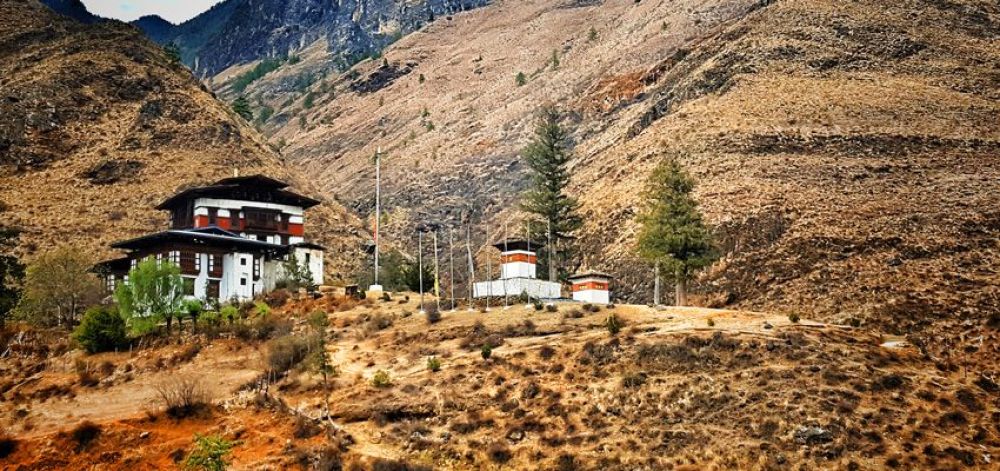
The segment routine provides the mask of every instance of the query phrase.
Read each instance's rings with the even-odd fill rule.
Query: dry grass
[[[156,387],[156,391],[158,399],[164,408],[164,412],[171,418],[180,419],[206,413],[211,409],[211,397],[199,379],[188,377],[174,377],[163,382]]]

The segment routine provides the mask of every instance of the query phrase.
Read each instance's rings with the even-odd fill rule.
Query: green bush
[[[93,307],[86,312],[80,324],[73,332],[72,338],[90,354],[107,351],[112,351],[127,345],[127,338],[125,321],[115,309],[107,307]]]
[[[481,346],[481,355],[484,360],[488,359],[491,357],[492,353],[492,349],[491,345],[488,343]]]
[[[233,323],[239,316],[239,310],[237,307],[230,304],[222,307],[219,313],[220,313],[221,319],[229,323]]]
[[[527,79],[524,73],[522,72],[518,72],[515,78],[515,82],[518,87],[522,86],[526,84],[527,83]]]
[[[375,387],[380,388],[384,388],[390,386],[392,382],[391,378],[388,372],[384,370],[377,370],[371,379],[371,384]]]
[[[789,314],[788,318],[790,322],[794,323],[798,323],[800,320],[800,316],[798,313],[792,312],[794,313]]]
[[[190,470],[221,471],[227,468],[229,464],[226,458],[231,452],[236,443],[225,439],[218,435],[203,435],[195,434],[195,448],[187,458],[184,464],[184,468]]]
[[[198,321],[203,324],[213,326],[217,326],[220,322],[222,318],[218,311],[202,311],[198,317]]]
[[[709,327],[713,327],[715,326],[715,322],[714,319],[710,318],[707,319],[707,324]]]
[[[543,303],[539,301],[535,301],[533,304],[533,307],[535,311],[540,311],[544,309],[544,305]]]
[[[439,371],[441,367],[441,362],[438,358],[434,357],[429,357],[427,360],[427,367],[429,371],[435,372]]]

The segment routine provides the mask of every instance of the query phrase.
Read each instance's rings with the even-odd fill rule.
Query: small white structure
[[[525,294],[533,298],[542,299],[556,299],[561,297],[561,283],[537,279],[536,272],[537,255],[535,251],[542,245],[531,241],[523,240],[507,240],[493,245],[501,251],[501,275],[499,280],[480,282],[474,284],[474,298],[509,296],[518,296]]]
[[[572,285],[572,297],[574,301],[598,304],[606,304],[610,303],[610,292],[609,288],[612,277],[606,274],[597,272],[587,272],[575,275],[569,278]]]

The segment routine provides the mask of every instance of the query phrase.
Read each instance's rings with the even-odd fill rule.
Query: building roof
[[[535,251],[543,247],[545,244],[540,242],[525,240],[527,239],[506,239],[492,245],[501,251],[508,250],[514,250]]]
[[[577,274],[568,277],[569,280],[583,279],[588,278],[603,278],[608,280],[613,279],[613,276],[605,273],[594,271],[588,271]]]
[[[266,252],[283,253],[288,251],[288,246],[245,238],[229,233],[230,235],[221,234],[216,231],[182,230],[168,230],[114,243],[110,247],[128,250],[139,250],[170,242],[182,242],[234,249],[241,249],[256,252]]]
[[[110,273],[126,271],[131,267],[131,261],[129,257],[122,257],[110,260],[102,261],[94,265],[94,267],[89,271],[97,273]]]
[[[288,185],[283,182],[261,175],[255,175],[244,177],[233,177],[220,180],[210,185],[186,189],[172,196],[158,205],[155,209],[166,210],[171,209],[191,199],[202,197],[214,197],[291,205],[301,207],[305,209],[318,205],[320,201],[285,189]]]
[[[318,244],[311,242],[298,242],[300,243],[290,244],[290,247],[297,247],[311,249],[326,251],[326,248]]]

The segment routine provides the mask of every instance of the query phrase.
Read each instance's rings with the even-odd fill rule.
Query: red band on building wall
[[[527,263],[536,264],[537,262],[537,257],[534,255],[515,253],[516,254],[502,255],[501,258],[501,263],[506,263],[523,262]]]
[[[288,231],[289,235],[296,236],[304,236],[304,225],[302,224],[288,223]]]
[[[595,290],[608,291],[609,287],[608,283],[592,281],[591,282],[577,283],[573,283],[573,291]]]
[[[195,215],[194,227],[198,228],[203,227],[207,227],[209,224],[209,219],[207,215]]]

